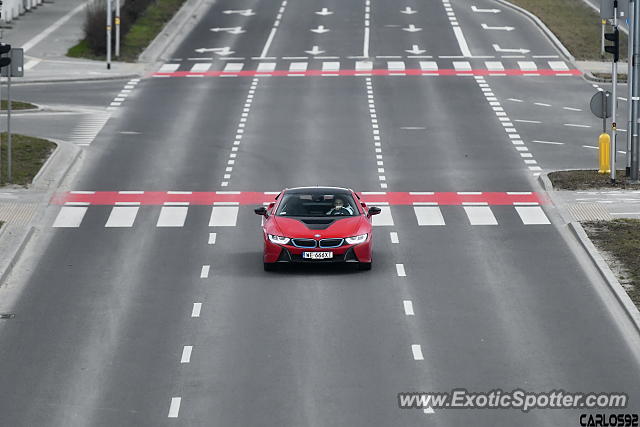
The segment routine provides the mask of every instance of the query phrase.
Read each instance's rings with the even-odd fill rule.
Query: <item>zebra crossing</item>
[[[163,64],[153,77],[226,77],[249,76],[328,76],[393,75],[480,75],[500,76],[515,75],[540,76],[569,76],[581,74],[579,70],[571,69],[566,62],[557,60],[533,61],[499,61],[493,60],[481,61],[477,60],[469,61],[454,60],[450,61],[440,60],[391,60],[385,61],[375,60],[323,61],[315,60],[310,63],[309,61],[261,62],[250,63],[230,61],[226,62],[210,60],[206,61],[171,63]]]
[[[95,112],[88,115],[79,122],[72,131],[69,140],[77,145],[84,146],[90,145],[105,125],[111,116],[110,112]]]
[[[189,212],[195,209],[206,209],[209,219],[207,224],[203,222],[201,226],[218,227],[238,227],[238,219],[242,209],[252,214],[253,206],[242,206],[228,202],[221,202],[211,206],[192,206],[184,202],[166,202],[162,205],[141,205],[135,202],[119,202],[112,206],[101,206],[78,202],[69,202],[61,207],[52,225],[55,228],[80,228],[89,209],[101,210],[97,214],[101,217],[105,228],[134,228],[141,209],[153,210],[152,214],[157,228],[176,228],[185,227],[189,219]],[[529,203],[511,206],[494,206],[473,204],[449,206],[427,205],[420,204],[395,206],[376,204],[382,210],[380,214],[373,217],[373,225],[377,227],[392,226],[396,225],[398,217],[405,218],[409,209],[414,219],[410,225],[422,227],[440,227],[466,225],[473,226],[498,226],[503,222],[512,224],[515,220],[519,224],[527,226],[536,225],[549,225],[550,221],[540,204]],[[466,223],[460,223],[460,215],[454,210],[461,210],[466,218]]]

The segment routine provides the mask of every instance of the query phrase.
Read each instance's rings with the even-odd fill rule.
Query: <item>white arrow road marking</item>
[[[416,28],[414,24],[410,24],[409,27],[405,28],[401,28],[405,31],[410,32],[415,32],[420,31],[423,29],[421,28]]]
[[[318,46],[316,45],[314,45],[312,49],[308,51],[304,51],[307,53],[311,55],[316,55],[324,53],[326,51],[319,50]]]
[[[326,7],[324,9],[323,7],[320,11],[314,12],[319,15],[325,16],[333,14],[333,12],[328,10]]]
[[[418,12],[414,10],[413,11],[411,7],[407,7],[403,10],[401,10],[401,13],[406,14],[414,14]]]
[[[213,52],[219,55],[224,56],[229,55],[234,53],[234,51],[231,51],[229,47],[225,47],[223,48],[203,48],[195,49],[196,52],[200,53]]]
[[[488,30],[495,30],[508,31],[512,31],[516,28],[514,27],[507,26],[501,27],[494,27],[490,26],[485,23],[482,23],[481,25],[483,29]]]
[[[225,14],[239,14],[243,16],[251,16],[256,14],[251,10],[253,9],[246,9],[244,10],[226,10],[222,12]]]
[[[473,12],[480,13],[492,13],[496,14],[501,12],[501,10],[497,9],[480,9],[478,8],[474,5],[472,5],[471,8]]]
[[[325,33],[330,31],[330,30],[325,28],[323,25],[319,25],[317,28],[311,29],[309,30],[312,32],[320,34]]]
[[[496,52],[513,53],[520,53],[524,54],[530,52],[530,50],[519,48],[521,49],[506,49],[502,48],[497,44],[493,44],[492,46]]]
[[[215,28],[211,28],[210,31],[215,32],[219,32],[223,31],[232,34],[240,34],[245,32],[242,28],[242,27],[237,26],[239,27],[233,27],[221,28],[217,27]]]
[[[404,50],[407,52],[415,55],[419,55],[426,52],[426,50],[420,49],[419,50],[419,46],[414,44],[413,46],[412,44],[412,49],[408,50]]]

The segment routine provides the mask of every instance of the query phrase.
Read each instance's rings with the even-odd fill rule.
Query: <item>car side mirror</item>
[[[368,216],[371,216],[376,215],[381,213],[381,208],[373,206],[368,208]]]
[[[263,206],[262,206],[255,209],[254,210],[255,214],[263,216],[267,216],[267,208]]]

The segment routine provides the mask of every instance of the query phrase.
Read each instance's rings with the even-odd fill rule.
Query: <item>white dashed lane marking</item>
[[[210,265],[203,265],[201,268],[200,278],[208,278],[210,270]]]
[[[200,317],[201,309],[202,307],[202,303],[193,303],[193,306],[191,316],[192,318],[196,318]]]
[[[184,346],[181,358],[181,364],[185,364],[190,363],[191,356],[193,348],[193,346]]]
[[[421,345],[417,344],[413,344],[411,347],[412,352],[414,360],[424,360],[424,357],[422,352]]]
[[[406,273],[405,269],[404,264],[396,264],[396,268],[397,276],[400,277],[406,277]]]
[[[413,316],[414,314],[413,304],[411,300],[404,300],[403,303],[405,314],[405,315],[409,316]]]
[[[181,397],[172,397],[169,410],[168,417],[169,418],[178,418],[180,409],[181,401]]]

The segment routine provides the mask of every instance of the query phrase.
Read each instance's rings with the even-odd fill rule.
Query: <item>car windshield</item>
[[[279,205],[276,215],[281,216],[308,217],[327,217],[354,216],[359,214],[358,210],[351,194],[344,191],[331,192],[326,190],[321,191],[293,192],[284,194],[283,199]]]

